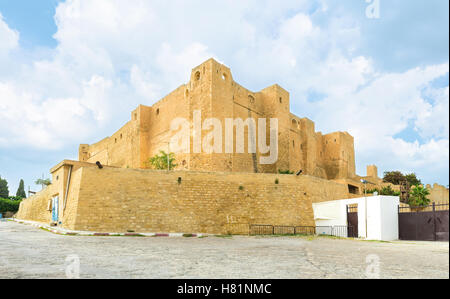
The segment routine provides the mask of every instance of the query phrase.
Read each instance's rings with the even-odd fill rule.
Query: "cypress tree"
[[[6,200],[9,196],[9,193],[8,184],[6,180],[7,179],[2,179],[0,176],[0,198],[5,198]]]
[[[22,198],[26,198],[25,188],[24,187],[24,183],[23,179],[21,179],[19,185],[18,189],[16,193],[16,196]]]

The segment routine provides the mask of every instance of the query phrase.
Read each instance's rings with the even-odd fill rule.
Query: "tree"
[[[16,193],[16,197],[25,198],[26,198],[25,188],[24,187],[24,183],[23,179],[21,179],[19,185],[18,189]]]
[[[393,190],[391,186],[389,185],[387,186],[382,188],[380,192],[379,190],[379,195],[390,196],[399,196],[400,194],[400,192]]]
[[[426,188],[425,188],[421,185],[417,185],[419,186],[414,186],[411,188],[409,200],[409,205],[415,207],[427,206],[430,202],[430,199],[426,196],[430,195],[430,191]]]
[[[36,185],[41,185],[43,190],[44,186],[47,186],[51,184],[51,180],[49,179],[37,179],[35,182]]]
[[[418,179],[415,173],[405,174],[405,179],[409,182],[410,186],[415,186],[422,185],[422,183],[420,179]]]
[[[163,151],[159,151],[161,155],[156,155],[153,157],[151,157],[147,163],[151,168],[159,170],[172,170],[178,165],[174,163],[175,161],[175,155],[176,154],[172,153],[167,154],[167,153]],[[168,161],[169,163],[169,168],[168,165]]]
[[[0,176],[0,198],[5,198],[6,200],[9,196],[9,194],[8,183],[6,179],[2,179]]]
[[[395,185],[401,185],[399,184],[407,178],[399,171],[389,171],[384,173],[383,181],[389,183],[391,183]]]

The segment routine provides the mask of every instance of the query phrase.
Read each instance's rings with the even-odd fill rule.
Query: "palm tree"
[[[409,205],[415,207],[421,207],[429,205],[430,201],[430,199],[426,196],[430,196],[430,191],[426,188],[421,185],[417,185],[419,186],[413,186],[411,189],[410,194]]]
[[[42,178],[38,179],[35,182],[36,185],[41,185],[42,189],[44,189],[44,186],[49,186],[51,184],[51,180],[49,179],[40,179]]]

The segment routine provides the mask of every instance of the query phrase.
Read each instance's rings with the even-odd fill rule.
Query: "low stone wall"
[[[261,224],[303,226],[314,226],[312,203],[346,198],[348,194],[346,185],[308,176],[267,174],[233,173],[173,172],[114,168],[80,167],[72,177],[65,211],[60,211],[62,227],[75,230],[105,232],[165,232],[170,233],[181,232],[227,234],[247,234],[249,224]],[[16,218],[27,220],[49,222],[51,214],[47,209],[48,199],[55,193],[64,194],[49,187],[49,191],[41,193],[24,201]]]
[[[48,209],[49,201],[52,196],[50,187],[48,187],[43,190],[32,196],[21,201],[19,210],[15,216],[16,218],[21,219],[46,223],[49,223],[51,220],[51,213]]]

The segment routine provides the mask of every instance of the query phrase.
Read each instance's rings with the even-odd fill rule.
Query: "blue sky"
[[[364,0],[270,1],[266,0],[224,1],[174,0],[170,1],[76,0],[67,1],[45,0],[0,0],[0,176],[8,178],[11,193],[15,193],[20,177],[34,189],[33,181],[64,158],[76,159],[79,143],[92,143],[112,133],[128,120],[130,112],[139,104],[152,104],[181,84],[188,81],[190,69],[212,56],[231,68],[234,80],[255,91],[277,82],[291,93],[291,110],[297,115],[309,117],[316,122],[316,129],[323,132],[348,131],[355,137],[357,172],[363,176],[367,164],[378,164],[380,175],[387,170],[414,172],[427,183],[448,184],[449,141],[448,122],[449,2],[440,0],[419,1],[379,0],[380,17],[372,20],[365,15],[369,4]]]
[[[0,11],[4,17],[4,21],[12,28],[20,32],[21,36],[20,42],[20,46],[28,49],[32,49],[38,47],[54,47],[57,45],[56,40],[51,37],[57,30],[57,28],[53,18],[56,6],[61,1],[55,0],[46,0],[42,1],[24,0],[13,1],[7,0],[0,0]]]

